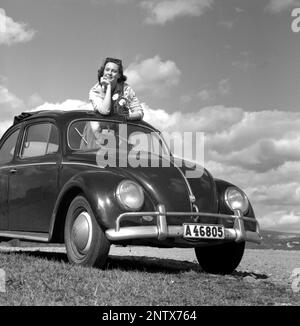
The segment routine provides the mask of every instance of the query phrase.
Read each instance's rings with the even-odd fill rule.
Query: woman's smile
[[[119,69],[118,65],[114,63],[108,62],[105,67],[104,72],[104,76],[108,81],[113,82],[119,78]]]

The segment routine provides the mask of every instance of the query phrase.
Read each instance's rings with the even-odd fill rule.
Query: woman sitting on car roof
[[[141,105],[132,88],[125,82],[127,78],[123,73],[123,68],[122,61],[118,59],[108,57],[105,59],[103,64],[98,71],[98,83],[94,86],[92,88],[89,93],[89,99],[93,106],[94,110],[104,115],[122,115],[128,120],[141,120],[144,114]]]

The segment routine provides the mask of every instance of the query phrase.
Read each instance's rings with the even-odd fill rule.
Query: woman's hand
[[[101,85],[104,90],[105,92],[110,85],[111,87],[111,82],[106,78],[103,76],[102,78],[101,76],[100,83]]]

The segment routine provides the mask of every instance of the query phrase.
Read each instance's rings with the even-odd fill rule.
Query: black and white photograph
[[[201,307],[214,306],[273,307],[300,306],[300,0],[0,0],[0,306],[80,306],[97,308],[97,321],[118,321],[132,324],[141,321],[201,321]]]

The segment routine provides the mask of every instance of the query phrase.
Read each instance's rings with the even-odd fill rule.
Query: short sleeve
[[[136,95],[134,90],[127,84],[125,84],[124,89],[124,97],[128,100],[129,106],[129,110],[132,112],[139,112],[140,114],[140,119],[142,119],[144,114],[143,115],[143,110],[139,100]]]

